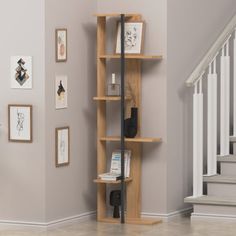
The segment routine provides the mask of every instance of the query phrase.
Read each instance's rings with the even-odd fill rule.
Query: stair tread
[[[218,163],[219,162],[236,162],[236,156],[234,155],[228,155],[226,156],[217,156]]]
[[[234,197],[224,197],[210,196],[202,195],[204,196],[197,197],[193,197],[193,196],[185,198],[184,201],[186,203],[198,204],[211,205],[217,205],[232,206],[236,206],[236,198]]]
[[[236,176],[228,176],[220,175],[217,175],[213,176],[205,176],[203,177],[203,181],[209,183],[221,183],[236,184]]]
[[[230,142],[236,142],[236,136],[230,136]]]

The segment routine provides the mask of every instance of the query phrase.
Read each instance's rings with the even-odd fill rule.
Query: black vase
[[[134,107],[132,107],[131,110],[131,117],[125,120],[125,129],[124,134],[126,138],[133,138],[137,135],[138,123],[138,108]]]
[[[111,190],[110,197],[110,205],[114,207],[113,212],[113,218],[120,218],[120,211],[119,207],[121,204],[121,191],[119,190],[113,190],[112,192]]]

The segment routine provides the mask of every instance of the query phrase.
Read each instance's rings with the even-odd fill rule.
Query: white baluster
[[[208,102],[207,111],[208,115],[207,118],[207,175],[215,175],[217,172],[217,83],[216,62],[216,57],[213,62],[209,64],[209,71],[207,80],[208,82]]]
[[[193,97],[193,196],[201,196],[203,193],[203,104],[202,83],[202,75],[199,82],[195,84],[195,89]],[[199,83],[199,92],[197,91],[197,87]]]
[[[229,46],[229,41],[228,39],[225,45],[224,45],[222,49],[221,64],[221,94],[220,101],[221,99],[220,106],[220,118],[221,116],[220,123],[220,155],[224,156],[229,155],[229,123],[230,103],[230,67]]]
[[[234,56],[233,54],[234,60],[233,58],[234,62],[234,86],[233,84],[234,88],[233,86],[234,90],[233,93],[234,101],[233,99],[234,103],[233,101],[234,113],[233,111],[234,116],[232,117],[234,117],[233,124],[233,136],[236,136],[236,28],[235,30],[234,45]]]

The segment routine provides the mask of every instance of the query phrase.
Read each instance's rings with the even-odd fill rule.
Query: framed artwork
[[[9,141],[14,142],[28,142],[28,143],[32,142],[32,106],[30,105],[8,105],[8,133]]]
[[[11,88],[18,89],[32,89],[32,57],[28,56],[12,56],[11,59]]]
[[[67,29],[56,29],[56,62],[66,62],[67,60]]]
[[[56,167],[65,166],[65,165],[69,165],[70,161],[70,134],[69,127],[63,127],[59,128],[56,128],[56,133],[55,131],[56,137]]]
[[[138,21],[134,22],[125,22],[125,30],[124,34],[125,38],[125,53],[128,54],[141,54],[143,49],[144,28],[144,22],[142,21]],[[116,45],[115,52],[116,54],[120,54],[121,52],[121,24],[122,23],[118,22],[117,33]]]
[[[67,89],[67,76],[63,75],[59,76],[56,76],[55,81],[55,103],[56,109],[62,109],[67,108],[68,104],[67,103],[68,98],[67,100],[67,96],[68,92]]]

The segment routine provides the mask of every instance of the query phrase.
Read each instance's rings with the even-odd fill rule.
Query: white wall
[[[0,131],[1,156],[0,161],[0,220],[46,222],[95,210],[96,206],[96,187],[91,181],[96,175],[96,105],[91,99],[96,93],[96,19],[91,16],[95,12],[137,12],[142,14],[146,22],[145,53],[163,55],[164,59],[161,63],[147,62],[143,64],[142,105],[142,136],[159,136],[163,138],[163,143],[159,145],[146,144],[143,151],[142,196],[142,211],[152,213],[166,213],[186,207],[183,203],[183,198],[191,193],[192,133],[191,91],[184,86],[184,81],[197,64],[229,19],[236,11],[235,0],[210,0],[206,1],[174,0],[119,0],[78,1],[74,0],[24,0],[20,1],[8,0],[1,5],[0,11],[1,41],[0,48],[2,59],[0,65],[1,76],[0,97],[0,123],[4,124]],[[11,103],[33,103],[33,134],[34,142],[30,144],[9,143],[7,139],[7,106]],[[11,55],[26,55],[33,56],[33,90],[10,90],[10,59]],[[55,127],[69,125],[71,130],[71,166],[55,169]],[[54,80],[56,74],[68,74],[69,106],[66,110],[56,111],[54,97]],[[66,27],[68,31],[68,63],[55,63],[55,31],[56,27]],[[110,39],[109,46],[111,51],[114,43]]]
[[[103,13],[115,12],[130,13],[141,13],[146,23],[145,41],[144,52],[147,54],[152,54],[163,55],[164,59],[161,63],[153,62],[143,62],[142,97],[142,117],[141,132],[143,136],[158,137],[163,137],[163,143],[157,145],[147,144],[143,144],[142,175],[142,211],[152,213],[165,213],[167,201],[166,190],[167,175],[166,170],[166,119],[166,74],[167,42],[167,14],[166,9],[167,5],[165,0],[118,0],[120,1],[112,0],[98,0],[98,12]],[[111,52],[114,47],[114,42],[109,38],[107,43],[111,46],[107,49]],[[114,126],[114,123],[120,122],[113,115],[110,119],[110,123]],[[115,33],[115,27],[111,30]],[[112,71],[110,71],[109,77]]]
[[[0,159],[0,220],[21,221],[44,221],[45,215],[45,206],[44,202],[45,198],[45,147],[44,142],[45,138],[44,103],[45,96],[44,89],[44,79],[45,75],[44,70],[44,0],[20,0],[9,0],[1,2],[0,13],[0,21],[1,35],[0,46],[1,58],[0,69],[1,73],[0,100],[0,121],[3,125],[0,129],[0,148],[1,152]],[[8,142],[7,119],[7,104],[33,104],[33,144],[15,143]],[[22,90],[10,89],[10,57],[19,55],[33,56],[33,90]]]
[[[46,33],[45,42],[46,46],[45,50],[46,80],[45,84],[46,98],[45,108],[46,124],[46,221],[68,217],[91,211],[96,209],[96,187],[93,180],[96,176],[96,104],[92,99],[96,92],[96,18],[92,16],[96,11],[96,4],[85,0],[81,1],[75,0],[46,0],[46,22],[45,20]],[[71,138],[71,157],[69,166],[59,168],[55,168],[55,127],[70,126]],[[55,110],[55,92],[54,94],[55,75],[68,75],[68,108],[61,110]],[[55,63],[55,28],[67,28],[68,32],[68,61],[65,63]]]
[[[192,194],[192,98],[193,90],[185,86],[185,81],[203,57],[207,51],[217,38],[222,31],[224,27],[236,12],[236,7],[235,0],[200,0],[196,1],[192,0],[167,0],[167,23],[167,35],[168,40],[167,47],[167,115],[167,137],[168,147],[167,156],[168,190],[167,194],[168,198],[168,212],[174,211],[186,207],[183,202],[183,198]]]

